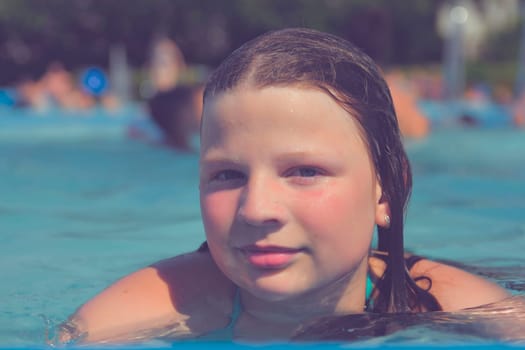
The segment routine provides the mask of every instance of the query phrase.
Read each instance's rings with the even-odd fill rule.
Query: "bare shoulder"
[[[431,279],[431,286],[430,293],[438,300],[444,311],[454,311],[467,308],[474,307],[500,301],[510,296],[510,293],[503,288],[481,277],[452,266],[430,260],[424,259],[416,263],[411,270],[410,273],[413,278],[425,276]],[[425,287],[426,281],[420,280],[421,287]]]
[[[225,300],[230,300],[233,293],[233,286],[218,269],[208,253],[193,252],[164,260],[130,274],[117,281],[80,307],[71,318],[77,328],[77,332],[82,333],[85,340],[89,342],[124,339],[132,333],[144,334],[174,326],[170,331],[175,338],[178,333],[192,335],[207,331],[207,324],[216,328],[227,321],[228,313],[231,309]]]

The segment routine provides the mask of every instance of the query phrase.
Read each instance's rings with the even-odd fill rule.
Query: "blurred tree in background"
[[[411,1],[399,0],[285,0],[250,1],[246,0],[32,0],[1,0],[0,5],[0,61],[1,69],[0,84],[8,84],[22,76],[37,77],[51,61],[61,61],[69,70],[93,64],[104,67],[108,66],[108,53],[112,45],[123,44],[127,51],[129,64],[138,68],[146,63],[153,38],[165,34],[177,42],[189,62],[213,66],[233,49],[242,43],[267,30],[293,26],[306,26],[338,34],[349,39],[384,64],[402,64],[428,62],[438,62],[441,57],[441,42],[434,29],[436,7],[440,1],[426,0]]]
[[[25,76],[37,78],[52,61],[60,61],[69,69],[75,70],[89,65],[108,66],[108,55],[111,47],[118,44],[124,45],[130,66],[140,68],[147,62],[152,42],[158,36],[165,35],[175,40],[189,63],[214,66],[232,50],[244,42],[267,30],[296,26],[310,27],[334,33],[349,39],[383,65],[435,64],[441,62],[443,43],[436,30],[436,16],[439,8],[446,0],[268,0],[260,1],[238,0],[0,0],[0,85],[9,84]],[[492,41],[494,49],[487,50],[486,57],[516,55],[512,50],[497,49],[505,43],[496,36]],[[518,38],[517,30],[512,29],[505,35]]]

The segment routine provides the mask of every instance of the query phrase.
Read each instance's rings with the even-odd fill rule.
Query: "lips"
[[[291,248],[275,246],[264,246],[251,245],[240,248],[240,250],[248,262],[257,268],[266,269],[277,269],[284,268],[292,262],[296,255],[300,253],[302,249]]]

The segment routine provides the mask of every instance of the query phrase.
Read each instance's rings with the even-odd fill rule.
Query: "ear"
[[[379,179],[376,183],[376,196],[375,223],[379,226],[386,228],[390,227],[391,214],[390,210],[390,206],[386,198],[383,194],[382,187]]]

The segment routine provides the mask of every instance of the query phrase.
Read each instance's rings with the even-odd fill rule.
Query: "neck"
[[[357,270],[349,272],[329,284],[322,287],[297,296],[290,297],[280,301],[270,301],[259,298],[246,291],[241,291],[241,296],[245,317],[249,318],[258,323],[270,323],[280,327],[284,327],[288,325],[296,326],[306,321],[320,317],[359,313],[364,312],[366,293],[367,259],[364,259],[364,263],[360,264]]]

